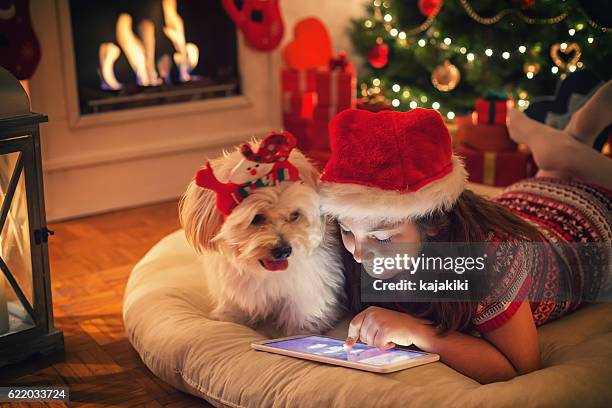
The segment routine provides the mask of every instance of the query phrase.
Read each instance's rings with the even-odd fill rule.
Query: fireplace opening
[[[223,9],[220,1],[182,0],[106,0],[102,2],[91,2],[79,0],[69,0],[80,111],[82,115],[239,95],[241,91],[238,64],[236,28]]]

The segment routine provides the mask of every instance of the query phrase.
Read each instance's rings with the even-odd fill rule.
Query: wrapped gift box
[[[308,146],[310,150],[326,151],[330,151],[329,134],[328,127],[329,121],[326,119],[321,120],[313,119],[312,124],[311,131],[308,138]]]
[[[327,70],[321,70],[316,73],[316,91],[318,95],[318,103],[322,105],[331,106],[338,106],[340,110],[356,106],[356,76],[354,68],[351,63],[347,61],[345,55],[342,54],[337,57],[331,59],[329,69]]]
[[[318,121],[325,121],[330,122],[338,113],[347,108],[341,108],[337,106],[334,106],[317,104],[313,110],[313,114],[312,116],[313,120]]]
[[[309,92],[316,92],[316,70],[313,69],[309,70],[300,70],[300,71],[287,68],[283,68],[281,71],[281,88],[283,92],[289,92],[295,94],[303,94]]]
[[[475,109],[478,123],[493,125],[506,125],[507,110],[513,106],[513,102],[504,95],[494,93],[490,93],[476,100]]]
[[[463,145],[456,146],[456,153],[460,156],[464,157],[466,168],[469,174],[469,181],[494,186],[507,186],[522,179],[535,175],[536,167],[532,159],[531,155],[523,151],[503,152],[479,151]]]
[[[467,146],[476,150],[501,152],[516,151],[517,145],[510,137],[506,125],[493,125],[477,123],[471,115],[459,116],[455,118],[456,130],[454,137],[454,143]]]
[[[313,92],[307,92],[302,94],[289,92],[283,92],[283,114],[293,117],[302,118],[312,118],[314,108],[317,103],[317,95]]]
[[[312,128],[312,120],[304,118],[291,116],[292,115],[283,115],[283,125],[284,129],[288,131],[294,135],[296,139],[298,148],[303,151],[306,151],[310,148],[309,143],[310,135]]]

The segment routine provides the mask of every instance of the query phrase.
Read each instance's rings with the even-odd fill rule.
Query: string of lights
[[[412,30],[403,30],[398,24],[390,10],[383,10],[390,8],[390,1],[373,0],[375,19],[365,19],[364,26],[368,29],[376,30],[381,23],[386,34],[385,42],[395,42],[400,47],[434,47],[460,55],[464,56],[467,67],[475,63],[478,58],[500,58],[507,61],[517,57],[524,62],[524,71],[526,79],[533,79],[540,71],[540,64],[530,61],[529,53],[540,52],[539,45],[533,46],[526,43],[514,49],[497,49],[492,46],[485,46],[478,50],[472,49],[466,44],[458,44],[449,36],[444,36],[438,28],[434,30],[432,26],[440,7],[422,24]],[[427,97],[424,93],[420,95],[408,86],[397,83],[383,84],[380,78],[374,78],[370,87],[367,83],[362,83],[362,95],[370,97],[374,95],[384,94],[383,89],[387,89],[389,85],[395,96],[390,98],[392,106],[397,107],[406,104],[412,109],[419,106],[424,106],[443,111],[449,119],[455,118],[455,113],[451,110],[445,109],[440,102]],[[568,41],[553,45],[550,50],[550,55],[554,64],[550,69],[551,75],[559,75],[562,79],[570,72],[584,68],[585,64],[580,60],[581,54],[580,46],[575,42]],[[459,0],[470,17],[482,24],[495,24],[515,9],[505,10],[490,18],[483,17],[476,13],[466,0]],[[557,24],[567,18],[568,13],[564,12],[554,17],[543,19],[536,19],[530,18],[519,12],[517,15],[528,24]],[[529,104],[528,95],[526,91],[517,89],[518,107],[524,110]],[[568,30],[569,37],[575,37],[578,31],[584,30],[584,24],[578,23]],[[594,37],[589,35],[585,41],[590,45],[594,44]],[[564,58],[571,56],[567,62],[559,56],[564,53]],[[417,36],[422,33],[420,38],[409,38]]]

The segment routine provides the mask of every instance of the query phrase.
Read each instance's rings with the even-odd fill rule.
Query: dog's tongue
[[[262,260],[262,263],[264,267],[268,270],[273,271],[279,271],[287,269],[288,265],[288,260],[284,259],[286,260]]]

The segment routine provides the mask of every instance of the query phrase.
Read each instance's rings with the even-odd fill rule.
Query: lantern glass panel
[[[17,168],[20,156],[20,151],[0,155],[0,200],[3,206],[10,204],[0,235],[0,257],[17,284],[26,301],[32,306],[34,305],[33,292],[31,255],[25,180],[23,167]],[[0,334],[7,331],[14,332],[23,330],[34,326],[32,319],[23,302],[2,273],[0,287]],[[11,184],[15,184],[14,191],[11,198]],[[8,321],[8,328],[2,326]]]

